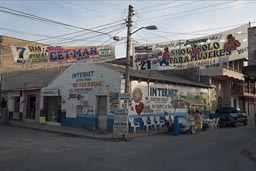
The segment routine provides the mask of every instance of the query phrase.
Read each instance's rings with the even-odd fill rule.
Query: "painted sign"
[[[30,63],[43,62],[47,62],[47,51],[46,53],[47,46],[30,45],[28,46],[11,46],[15,63],[21,64]]]
[[[60,89],[43,89],[42,91],[42,95],[45,96],[61,96],[61,94]]]
[[[186,99],[190,99],[207,102],[208,98],[208,90],[201,88],[193,88],[185,86],[181,86],[171,85],[156,83],[150,83],[149,86],[144,84],[147,82],[142,82],[138,83],[137,81],[132,81],[132,97],[131,101],[129,105],[129,115],[137,115],[154,113],[175,112],[187,112],[187,108],[188,108],[187,104]]]
[[[128,115],[127,111],[120,110],[116,112],[114,116],[113,132],[114,135],[118,135],[119,134],[124,135],[122,134],[127,134],[128,130]]]
[[[115,114],[116,112],[119,108],[119,103],[120,105],[119,98],[119,92],[114,92],[110,91],[109,93],[109,97],[110,111],[111,114]]]
[[[13,54],[15,63],[24,64],[28,63],[45,62],[57,62],[59,63],[67,61],[70,62],[100,62],[109,60],[113,60],[115,58],[114,47],[112,46],[44,46],[32,45],[30,46],[11,46],[11,47]]]
[[[231,61],[248,57],[247,47],[248,47],[247,37],[247,33],[248,25],[243,25],[243,26],[236,28],[220,33],[199,38],[190,40],[184,40],[174,41],[157,44],[149,44],[145,45],[135,44],[133,48],[134,55],[133,68],[136,70],[155,70],[178,69],[183,69],[191,67],[195,67],[214,64]]]
[[[131,97],[131,94],[129,93],[120,93],[120,100],[128,99],[128,101]]]

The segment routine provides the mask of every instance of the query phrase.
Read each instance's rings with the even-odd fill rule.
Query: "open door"
[[[100,129],[107,130],[107,96],[97,96],[97,128]]]

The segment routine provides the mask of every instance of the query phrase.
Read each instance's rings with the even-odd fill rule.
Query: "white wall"
[[[110,92],[119,92],[120,90],[121,77],[119,72],[109,69],[99,64],[87,63],[73,64],[68,68],[57,78],[48,86],[43,89],[59,89],[62,97],[62,110],[66,110],[66,117],[72,118],[76,118],[78,114],[96,114],[96,95],[109,95]]]
[[[187,112],[187,106],[183,100],[195,97],[195,96],[202,97],[208,102],[209,98],[209,93],[207,88],[200,88],[185,86],[176,85],[168,84],[157,83],[149,82],[151,83],[144,82],[132,81],[131,86],[132,92],[131,90],[132,100],[129,109],[129,114],[133,114],[136,115],[154,113],[173,112]]]

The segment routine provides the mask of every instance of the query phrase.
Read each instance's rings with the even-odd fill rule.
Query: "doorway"
[[[20,97],[14,97],[13,101],[14,99],[14,106],[13,119],[21,120],[19,119],[21,119],[20,116]]]
[[[35,95],[32,95],[28,96],[27,106],[26,119],[33,119],[33,120],[35,119],[36,109],[36,97]]]
[[[97,119],[98,117],[97,122],[97,128],[100,129],[107,130],[107,106],[108,102],[107,100],[107,96],[97,96]]]
[[[61,121],[61,96],[45,96],[44,99],[44,112],[46,119],[46,121],[51,122],[55,122],[60,123]]]

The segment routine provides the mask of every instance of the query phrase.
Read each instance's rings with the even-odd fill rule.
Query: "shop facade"
[[[75,63],[60,71],[50,73],[48,69],[48,75],[41,74],[47,71],[34,71],[26,77],[34,77],[33,74],[38,76],[33,82],[25,82],[20,85],[30,85],[36,83],[40,85],[28,86],[23,91],[21,86],[19,91],[17,87],[11,87],[3,93],[8,97],[9,112],[12,113],[12,118],[28,121],[34,121],[39,123],[40,117],[44,117],[46,124],[84,128],[93,130],[98,129],[105,130],[109,132],[113,131],[114,115],[118,109],[126,108],[124,101],[120,100],[120,94],[124,93],[124,78],[125,68],[121,66],[110,64],[80,63]],[[199,102],[205,106],[201,113],[207,113],[207,106],[210,106],[209,94],[211,87],[207,85],[190,81],[180,77],[168,76],[158,72],[149,74],[145,72],[137,71],[130,72],[130,97],[128,104],[128,117],[132,117],[142,123],[142,116],[157,116],[164,117],[165,112],[169,115],[187,115],[189,103]],[[5,77],[5,82],[11,82],[12,77]],[[48,80],[43,83],[38,80]],[[26,78],[20,72],[19,74]]]

